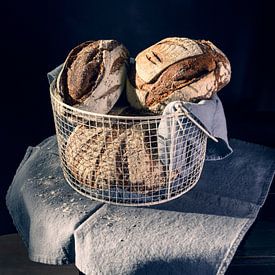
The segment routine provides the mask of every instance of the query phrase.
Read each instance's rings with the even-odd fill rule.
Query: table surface
[[[251,274],[249,275],[258,274],[263,274],[268,275],[275,274],[275,217],[274,213],[275,205],[275,181],[273,178],[273,182],[269,193],[264,205],[260,211],[258,216],[256,220],[249,230],[240,244],[230,265],[225,275]]]
[[[18,234],[9,234],[0,236],[0,274],[3,275],[65,275],[78,275],[78,270],[73,264],[60,266],[43,264],[30,261],[28,257],[26,248],[25,248],[23,243]]]

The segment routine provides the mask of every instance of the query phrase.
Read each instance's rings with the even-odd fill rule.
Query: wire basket
[[[51,100],[54,117],[58,147],[63,173],[70,186],[83,195],[96,200],[114,204],[133,205],[147,205],[158,204],[176,198],[191,189],[198,181],[204,164],[207,139],[206,133],[199,128],[197,123],[191,120],[183,112],[176,112],[170,115],[163,116],[126,116],[104,115],[75,108],[64,103],[57,95],[55,89],[51,88]]]

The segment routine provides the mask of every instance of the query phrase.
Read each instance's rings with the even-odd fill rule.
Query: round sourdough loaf
[[[166,105],[171,101],[180,100],[191,102],[197,102],[203,99],[209,99],[215,93],[225,86],[230,81],[231,73],[230,63],[225,54],[209,41],[201,40],[193,40],[186,38],[173,37],[164,39],[144,50],[137,55],[135,59],[130,64],[127,82],[127,99],[132,106],[138,109],[146,109],[156,113],[161,113]]]
[[[128,191],[141,192],[141,193],[155,190],[166,184],[165,168],[158,160],[152,158],[157,154],[152,152],[152,148],[148,147],[148,133],[144,132],[139,126],[135,126],[125,129],[121,128],[88,128],[82,125],[78,125],[74,130],[68,139],[64,153],[65,157],[66,165],[73,177],[78,180],[80,184],[100,189],[120,188]]]
[[[57,89],[63,99],[64,102],[75,107],[92,112],[105,114],[109,112],[120,96],[125,86],[126,72],[126,64],[128,63],[129,55],[128,51],[122,44],[115,40],[98,40],[96,41],[88,41],[81,44],[74,48],[69,54],[65,61],[57,80]]]

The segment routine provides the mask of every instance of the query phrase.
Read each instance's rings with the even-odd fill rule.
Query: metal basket
[[[207,134],[201,126],[189,116],[182,112],[176,112],[170,115],[163,116],[126,116],[104,115],[81,110],[65,104],[56,94],[55,89],[51,89],[51,100],[54,118],[61,165],[65,177],[70,186],[80,193],[92,199],[109,203],[128,205],[147,205],[158,204],[176,198],[194,187],[199,179],[204,163],[206,148]]]

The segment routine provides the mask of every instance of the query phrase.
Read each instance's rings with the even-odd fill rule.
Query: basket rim
[[[85,110],[75,107],[69,105],[60,100],[55,94],[56,88],[52,85],[50,85],[50,92],[51,98],[55,101],[60,105],[76,113],[94,116],[106,118],[122,119],[129,120],[160,120],[164,118],[172,118],[176,116],[182,116],[186,117],[186,115],[182,112],[177,112],[165,115],[161,114],[160,115],[140,116],[133,116],[117,115],[113,115],[97,113]]]

